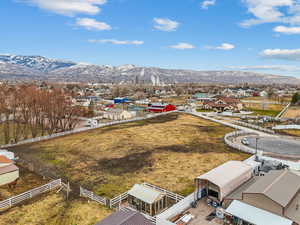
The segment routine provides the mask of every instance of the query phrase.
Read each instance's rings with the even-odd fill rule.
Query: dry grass
[[[280,130],[281,133],[293,136],[300,137],[300,130]]]
[[[65,201],[63,196],[61,194],[51,193],[47,193],[31,201],[24,205],[17,206],[1,214],[0,215],[0,225],[7,225],[11,224],[18,225],[93,225],[111,213],[109,210],[93,202],[89,203],[85,200],[77,199],[75,200]]]
[[[9,185],[0,186],[0,201],[8,198],[12,196],[17,195],[21,193],[25,192],[36,187],[38,187],[44,184],[50,182],[46,179],[43,179],[42,177],[35,174],[21,167],[19,167],[20,171],[20,177],[15,188],[11,189],[7,186]]]
[[[289,107],[288,111],[285,113],[284,113],[283,117],[286,118],[293,118],[300,117],[300,107],[294,106],[293,107]]]
[[[182,95],[178,96],[163,98],[156,98],[158,97],[151,98],[152,103],[153,102],[157,102],[161,100],[162,101],[166,103],[177,105],[183,105],[187,103],[187,100],[192,96],[188,95]]]
[[[170,114],[158,118],[98,129],[91,131],[48,141],[14,148],[17,153],[28,160],[36,160],[44,165],[55,167],[59,175],[66,177],[74,183],[80,184],[87,188],[95,191],[100,195],[111,197],[128,190],[133,184],[145,181],[183,194],[192,192],[194,178],[229,160],[244,160],[248,155],[231,149],[223,143],[223,138],[231,129],[215,123],[184,114]]]

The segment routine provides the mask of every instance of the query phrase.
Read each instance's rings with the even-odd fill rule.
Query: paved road
[[[260,137],[257,142],[258,150],[264,150],[262,151],[273,153],[285,155],[289,155],[300,156],[300,141],[286,139],[278,137]],[[256,138],[254,137],[248,137],[249,145],[249,147],[256,148]]]

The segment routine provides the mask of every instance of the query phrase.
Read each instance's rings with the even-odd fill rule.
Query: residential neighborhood
[[[0,45],[0,225],[300,225],[300,0],[111,0],[1,0],[0,5],[1,40]]]

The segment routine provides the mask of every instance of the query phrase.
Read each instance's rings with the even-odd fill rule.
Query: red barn
[[[148,105],[148,111],[150,112],[154,112],[158,113],[172,111],[176,110],[176,107],[174,105],[170,104],[157,103],[153,103]]]

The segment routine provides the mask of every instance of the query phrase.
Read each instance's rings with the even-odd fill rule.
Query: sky
[[[152,66],[165,68],[205,70],[238,70],[297,76],[300,77],[300,0],[0,0],[0,54],[39,55],[51,58],[65,59],[77,62],[105,65],[113,65],[134,64],[140,66]]]

